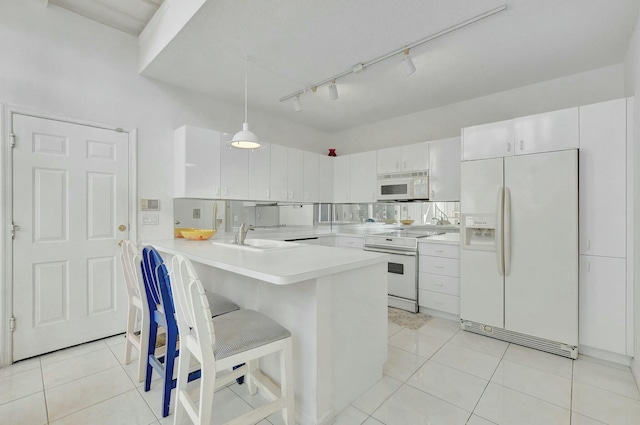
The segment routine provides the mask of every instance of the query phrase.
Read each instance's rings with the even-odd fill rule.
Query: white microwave
[[[379,175],[377,182],[377,201],[397,201],[420,200],[428,200],[429,190],[429,182],[428,171],[401,175]]]

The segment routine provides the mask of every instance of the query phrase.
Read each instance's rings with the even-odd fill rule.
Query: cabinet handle
[[[435,191],[433,188],[431,191],[431,196],[432,198],[435,197]]]
[[[520,140],[520,150],[523,150],[523,140]]]
[[[265,193],[266,198],[269,198],[270,196],[270,191],[267,189],[266,188]]]
[[[435,268],[441,269],[445,267],[441,265],[435,265]]]
[[[226,196],[227,194],[227,187],[223,187],[222,190],[222,194]]]
[[[292,199],[293,197],[293,193],[291,190],[289,193],[289,199]]]
[[[507,142],[507,152],[511,152],[511,143],[509,142]]]
[[[435,304],[439,305],[443,305],[444,303],[439,301],[435,301]]]
[[[396,170],[400,168],[400,166],[399,162],[396,162],[395,166]]]
[[[591,270],[590,261],[587,261],[586,268],[587,268],[587,272],[590,272]]]
[[[434,285],[441,287],[443,287],[445,285],[441,283],[437,283]]]
[[[405,162],[407,161],[403,162],[403,169],[406,169],[407,167],[407,163]]]
[[[442,253],[445,251],[441,249],[438,250],[434,250],[434,252]]]
[[[591,244],[590,239],[587,239],[586,246],[588,250],[591,249]]]
[[[304,194],[304,198],[305,200],[309,198],[309,196],[308,192],[305,192]]]
[[[284,191],[282,193],[283,198],[286,199],[287,199],[287,193],[288,192]]]

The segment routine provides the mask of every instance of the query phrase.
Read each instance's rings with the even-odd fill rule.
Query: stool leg
[[[176,386],[176,403],[174,411],[175,419],[173,424],[180,424],[184,423],[185,409],[181,401],[181,397],[189,397],[187,390],[189,371],[189,367],[191,360],[191,353],[187,350],[183,350],[181,354],[178,358],[178,368]]]
[[[164,389],[162,406],[163,404],[163,417],[168,416],[169,412],[171,392],[173,385],[173,374],[176,355],[177,339],[177,333],[172,330],[167,330],[167,342],[164,366]]]
[[[141,312],[140,345],[138,364],[138,380],[139,382],[144,380],[146,367],[148,363],[148,354],[145,357],[144,353],[148,353],[149,344],[149,324],[144,322],[149,320],[144,317],[144,312]],[[157,327],[156,330],[157,333]],[[154,344],[155,347],[155,341]]]
[[[153,368],[149,360],[151,355],[155,355],[155,349],[158,327],[157,323],[154,320],[150,321],[149,332],[148,344],[146,356],[147,359],[146,364],[145,387],[146,392],[150,390],[151,381]]]
[[[131,350],[132,344],[130,339],[133,335],[135,331],[135,324],[136,314],[137,308],[131,303],[128,308],[127,321],[126,337],[125,342],[125,358],[124,360],[127,365],[131,362]]]
[[[291,340],[289,340],[284,349],[280,354],[281,384],[281,397],[286,397],[286,406],[282,411],[284,421],[286,425],[295,425],[295,404],[293,388],[293,376],[292,345]]]
[[[247,372],[245,376],[245,381],[247,385],[248,390],[251,395],[255,395],[257,392],[257,386],[255,382],[255,371],[257,368],[257,364],[258,360],[249,360],[248,365]]]

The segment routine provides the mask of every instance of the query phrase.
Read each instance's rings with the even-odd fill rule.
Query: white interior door
[[[505,212],[505,329],[572,345],[578,344],[578,165],[577,150],[562,151],[518,156],[505,158],[505,211],[507,202],[506,192],[509,191],[511,200],[510,237],[506,222],[509,213]],[[507,242],[510,238],[510,250]],[[510,262],[507,256],[510,252]]]
[[[123,332],[126,320],[126,295],[117,254],[119,250],[118,241],[127,238],[129,233],[128,207],[128,134],[114,131],[21,115],[13,115],[13,126],[16,142],[13,154],[13,222],[21,227],[16,231],[13,247],[13,314],[17,322],[13,338],[13,361]]]

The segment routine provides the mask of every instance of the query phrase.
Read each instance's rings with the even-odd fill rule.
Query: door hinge
[[[10,133],[10,145],[12,148],[15,147],[16,144],[15,139],[15,135],[14,133]]]
[[[10,330],[11,332],[15,331],[15,324],[16,320],[15,317],[11,317],[10,320]]]

